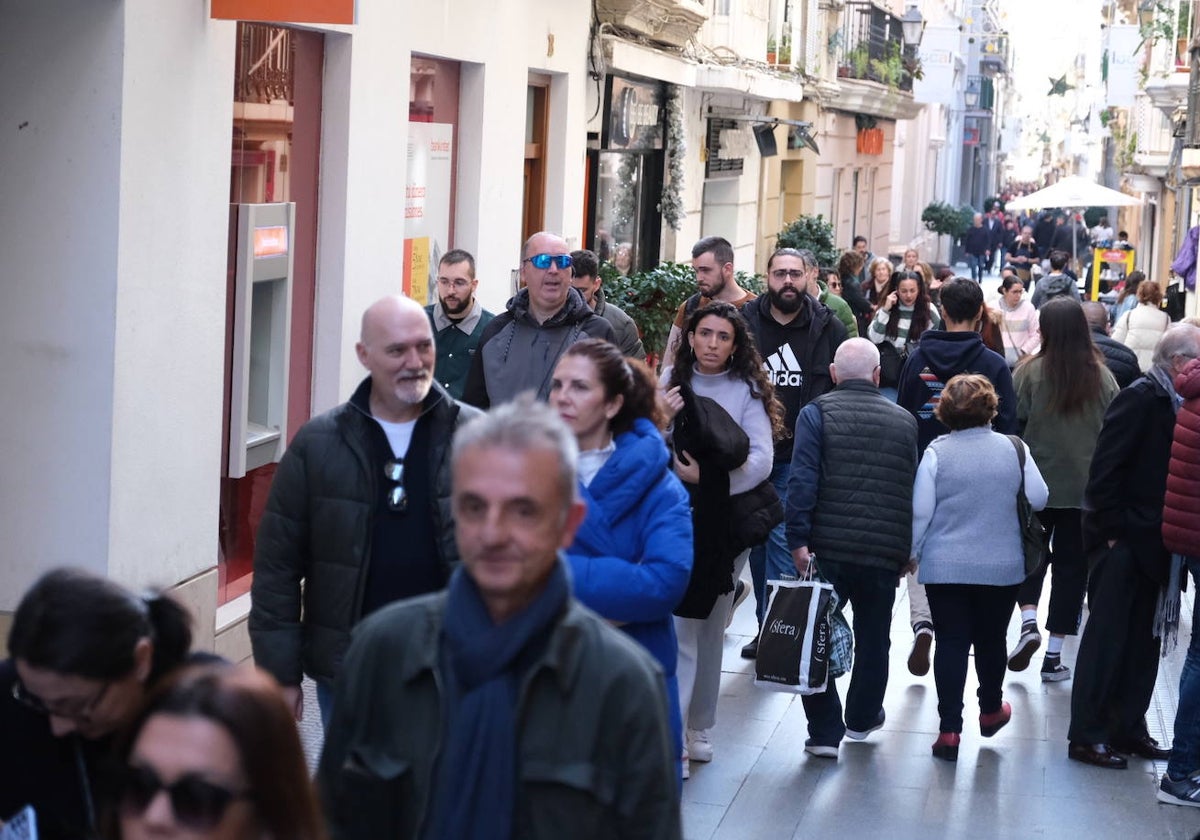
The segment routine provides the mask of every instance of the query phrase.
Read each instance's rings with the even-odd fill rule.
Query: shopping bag
[[[833,594],[833,585],[819,580],[771,580],[767,582],[768,606],[760,634],[755,671],[755,684],[770,689],[806,695],[824,692],[830,677],[831,631],[829,615]]]

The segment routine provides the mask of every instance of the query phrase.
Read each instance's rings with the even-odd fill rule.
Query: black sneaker
[[[1061,664],[1060,654],[1046,654],[1040,672],[1041,680],[1047,682],[1052,682],[1063,681],[1071,678],[1072,673],[1070,668]]]
[[[1009,656],[1007,666],[1010,671],[1018,672],[1023,670],[1028,666],[1033,655],[1041,644],[1041,637],[1036,622],[1029,621],[1022,624],[1020,638],[1015,648]]]
[[[757,636],[741,648],[741,657],[745,659],[752,660],[756,659],[758,646],[758,638]]]
[[[1185,777],[1179,780],[1172,780],[1169,775],[1164,773],[1156,797],[1158,801],[1170,804],[1195,807],[1200,807],[1200,780],[1192,776]]]

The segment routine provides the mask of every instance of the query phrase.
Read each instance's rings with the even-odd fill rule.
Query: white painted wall
[[[79,1],[55,4],[8,4],[0,31],[0,251],[4,255],[0,292],[0,391],[5,427],[0,446],[0,609],[11,609],[40,569],[71,562],[101,572],[106,569],[110,494],[109,443],[112,431],[113,313],[116,295],[122,17],[120,6]]]
[[[52,4],[22,4],[6,10],[0,34],[0,110],[6,130],[0,133],[0,252],[6,255],[0,314],[1,390],[7,405],[0,486],[0,609],[11,609],[27,585],[44,569],[66,563],[85,566],[131,585],[179,582],[215,565],[223,366],[225,266],[234,25],[210,21],[190,7],[142,0],[97,4],[81,0],[60,0]]]

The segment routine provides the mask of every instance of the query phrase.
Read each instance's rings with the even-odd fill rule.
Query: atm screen
[[[284,226],[269,226],[254,228],[254,259],[284,256],[288,255],[288,228]]]

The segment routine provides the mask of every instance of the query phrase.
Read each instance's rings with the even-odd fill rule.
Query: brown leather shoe
[[[1113,748],[1119,752],[1152,760],[1168,760],[1171,755],[1171,750],[1163,747],[1153,738],[1146,733],[1138,738],[1130,740],[1114,741]]]
[[[1116,753],[1111,746],[1104,744],[1085,744],[1072,742],[1069,746],[1068,755],[1069,759],[1099,767],[1110,769],[1124,769],[1128,766],[1126,758]]]

